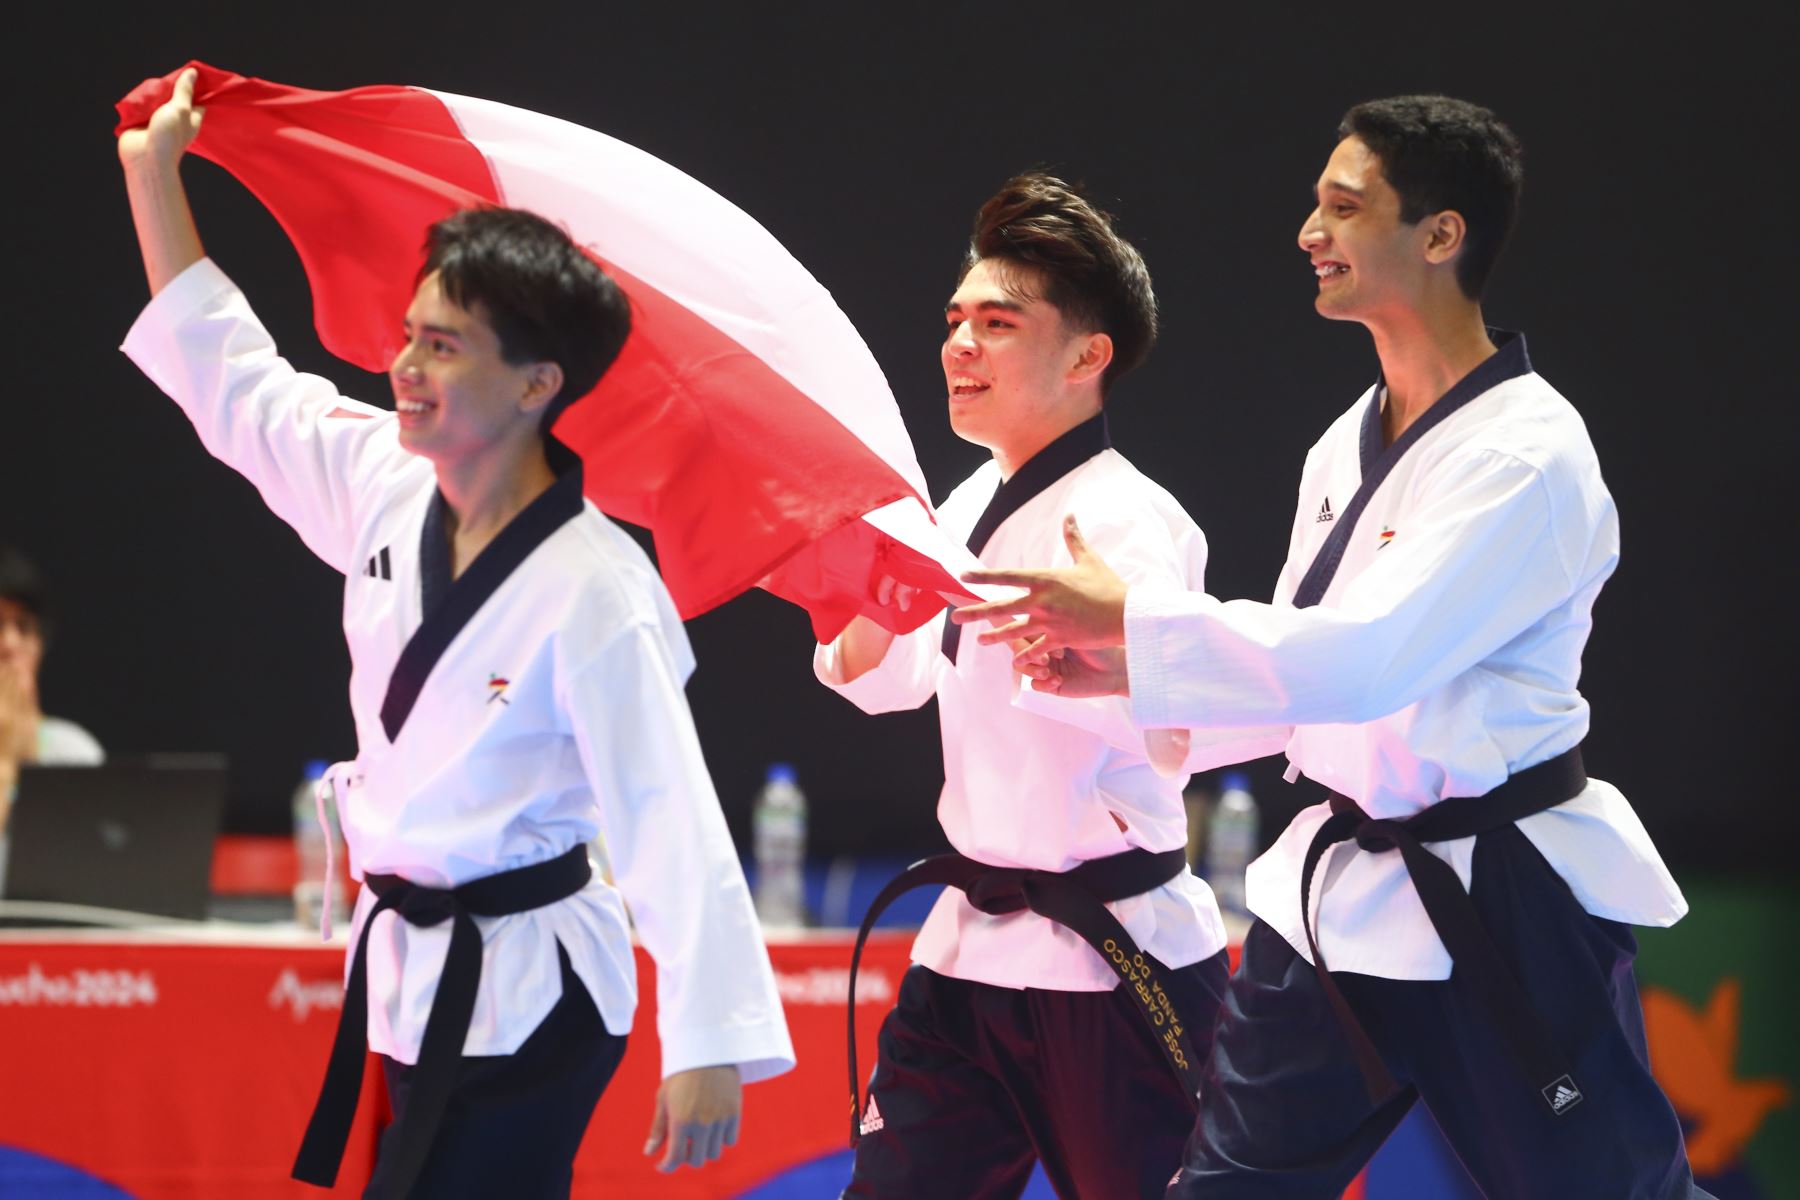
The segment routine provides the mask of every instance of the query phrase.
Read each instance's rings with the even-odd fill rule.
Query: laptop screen
[[[4,895],[6,899],[57,902],[200,920],[206,915],[212,857],[226,793],[226,769],[222,755],[165,755],[136,759],[115,759],[102,766],[62,767],[26,766],[21,770],[8,830],[9,846]]]

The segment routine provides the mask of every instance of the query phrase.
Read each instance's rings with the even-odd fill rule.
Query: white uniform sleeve
[[[148,303],[120,347],[190,418],[208,452],[248,478],[277,516],[294,528],[311,550],[342,573],[349,571],[355,530],[354,503],[384,471],[412,466],[418,461],[398,447],[391,413],[341,397],[327,380],[298,372],[281,356],[241,293],[215,264],[204,258],[181,273]]]
[[[569,674],[562,697],[599,810],[601,828],[614,880],[625,898],[639,938],[656,964],[658,1025],[664,1077],[692,1068],[736,1064],[745,1083],[790,1070],[796,1061],[766,948],[669,649],[654,626],[636,623],[622,630],[594,658]]]
[[[1509,455],[1485,449],[1453,460],[1438,471],[1419,510],[1427,519],[1405,529],[1331,604],[1300,609],[1163,589],[1133,588],[1126,599],[1126,641],[1133,713],[1145,726],[1180,724],[1359,723],[1384,717],[1419,699],[1492,654],[1570,595],[1573,583],[1562,548],[1553,541],[1553,512],[1546,481],[1537,469]]]
[[[894,638],[881,662],[854,680],[846,682],[837,643],[817,645],[813,662],[816,678],[869,714],[917,709],[935,695],[940,662],[947,666],[940,649],[947,615],[941,614],[912,632]]]

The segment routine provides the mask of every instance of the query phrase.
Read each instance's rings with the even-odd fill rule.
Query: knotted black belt
[[[448,1101],[456,1077],[477,994],[482,964],[482,939],[473,917],[510,915],[545,906],[579,892],[592,878],[585,845],[578,845],[555,859],[475,880],[452,889],[428,888],[393,875],[366,875],[365,882],[379,897],[364,923],[353,954],[345,998],[324,1083],[291,1174],[296,1179],[327,1188],[334,1185],[357,1106],[365,1066],[367,1013],[366,949],[376,916],[389,908],[414,926],[428,927],[452,920],[450,943],[437,990],[426,1024],[406,1110],[384,1154],[391,1156],[395,1198],[406,1196],[424,1161]]]
[[[1096,950],[1123,981],[1191,1102],[1198,1096],[1200,1068],[1183,1024],[1153,962],[1140,949],[1105,904],[1150,892],[1180,875],[1187,866],[1182,848],[1159,853],[1137,849],[1082,863],[1066,872],[995,867],[952,852],[918,861],[888,883],[871,904],[858,930],[849,975],[848,1044],[852,1147],[859,1141],[861,1105],[855,1034],[855,983],[865,941],[880,914],[899,896],[920,886],[945,885],[961,889],[972,906],[989,915],[1005,915],[1027,909],[1070,929]]]
[[[1405,820],[1374,820],[1351,799],[1334,793],[1329,800],[1332,815],[1320,826],[1306,852],[1301,879],[1302,918],[1319,982],[1349,1041],[1372,1099],[1383,1100],[1397,1087],[1372,1042],[1330,974],[1320,951],[1309,911],[1312,876],[1326,849],[1353,838],[1361,850],[1380,853],[1398,849],[1427,915],[1453,961],[1453,971],[1464,979],[1553,1113],[1559,1116],[1582,1098],[1567,1061],[1481,923],[1479,914],[1452,866],[1425,848],[1424,843],[1456,840],[1503,828],[1521,819],[1555,807],[1582,793],[1587,781],[1578,747],[1516,774],[1483,796],[1448,798]]]

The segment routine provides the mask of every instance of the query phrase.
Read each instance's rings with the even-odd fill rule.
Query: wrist
[[[1107,607],[1109,624],[1108,633],[1112,645],[1124,646],[1126,634],[1126,615],[1130,584],[1121,583]]]
[[[120,146],[121,163],[129,178],[146,183],[161,183],[179,177],[180,163],[185,154],[185,148],[170,148],[151,141],[146,137],[140,145],[132,146],[121,137]]]
[[[843,685],[852,682],[880,664],[885,658],[895,638],[894,634],[869,618],[858,615],[840,634],[835,645],[836,678],[832,681]]]

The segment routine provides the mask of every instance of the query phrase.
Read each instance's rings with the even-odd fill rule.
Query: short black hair
[[[433,224],[428,231],[420,280],[436,271],[444,296],[467,311],[479,302],[499,339],[502,359],[512,365],[546,361],[558,363],[564,377],[563,387],[544,410],[541,427],[546,437],[561,412],[594,387],[619,354],[631,330],[630,305],[623,292],[597,262],[574,243],[563,229],[533,212],[491,207],[461,211]]]
[[[1370,149],[1381,163],[1383,176],[1401,197],[1401,220],[1414,224],[1433,213],[1455,209],[1466,222],[1466,240],[1456,265],[1456,278],[1466,297],[1478,299],[1515,223],[1523,186],[1522,147],[1513,132],[1490,110],[1468,102],[1439,95],[1413,95],[1364,102],[1348,110],[1337,130],[1339,142],[1354,135]]]
[[[1079,188],[1043,171],[1030,171],[1011,177],[979,210],[958,278],[958,284],[983,259],[997,259],[1033,267],[1045,281],[1043,299],[1058,308],[1066,324],[1081,331],[1106,333],[1113,341],[1113,358],[1100,380],[1103,397],[1117,379],[1144,362],[1157,339],[1158,313],[1150,276],[1141,254],[1115,231],[1112,216],[1090,202]]]
[[[41,637],[48,642],[51,615],[48,593],[42,573],[22,552],[11,546],[0,546],[0,599],[8,600],[29,612],[35,620]]]

